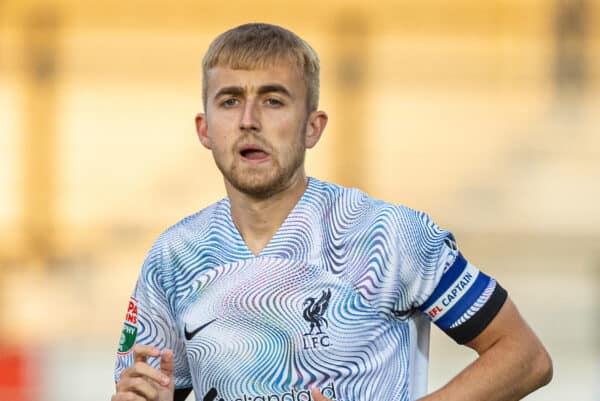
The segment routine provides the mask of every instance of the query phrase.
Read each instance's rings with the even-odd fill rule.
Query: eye
[[[278,99],[274,98],[268,98],[267,97],[266,102],[269,106],[278,107],[283,106],[283,102]]]
[[[238,99],[234,98],[228,98],[221,102],[222,107],[223,106],[226,107],[232,107],[238,104],[239,103]]]

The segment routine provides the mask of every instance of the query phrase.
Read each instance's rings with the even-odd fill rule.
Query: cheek
[[[290,146],[295,147],[298,142],[302,142],[305,135],[306,129],[305,123],[304,119],[300,119],[294,115],[290,115],[283,118],[281,118],[277,123],[279,135],[278,136],[278,140],[286,143]]]
[[[208,136],[210,140],[213,151],[221,153],[229,146],[230,136],[225,128],[222,125],[214,123],[208,124]]]
[[[227,151],[230,147],[227,142],[228,138],[226,136],[220,135],[222,136],[217,136],[213,138],[212,142],[213,146],[213,152],[221,154],[225,154],[229,152]]]

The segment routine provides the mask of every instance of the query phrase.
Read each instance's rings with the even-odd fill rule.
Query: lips
[[[239,152],[243,159],[250,161],[261,161],[267,159],[270,154],[260,146],[252,144],[248,144],[250,145],[245,145],[241,147],[240,152]]]

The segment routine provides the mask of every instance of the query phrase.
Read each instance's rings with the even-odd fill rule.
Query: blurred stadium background
[[[322,56],[322,108],[330,113],[330,125],[320,145],[308,155],[309,174],[364,189],[372,195],[428,211],[439,224],[454,232],[466,256],[507,286],[521,310],[552,353],[555,365],[554,383],[527,399],[539,401],[600,400],[599,304],[600,269],[600,0],[313,1],[281,2],[258,0],[252,2],[160,1],[0,0],[0,401],[108,400],[113,392],[113,361],[128,298],[147,249],[163,229],[224,195],[221,178],[209,155],[196,141],[192,117],[201,109],[201,58],[211,39],[224,30],[247,21],[265,21],[287,26],[307,39]],[[432,341],[430,388],[437,388],[475,356],[435,331]]]

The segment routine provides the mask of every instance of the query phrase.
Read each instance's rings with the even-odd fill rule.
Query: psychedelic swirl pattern
[[[306,192],[265,249],[256,258],[248,249],[231,219],[229,199],[224,199],[183,220],[163,233],[154,244],[145,261],[133,294],[137,302],[137,342],[175,350],[176,359],[176,388],[193,387],[197,400],[210,399],[228,401],[307,401],[312,399],[308,389],[317,386],[334,401],[393,400],[408,401],[424,394],[426,389],[429,324],[427,315],[418,310],[435,291],[445,269],[457,258],[458,251],[447,244],[451,234],[439,228],[423,213],[370,198],[361,191],[345,188],[310,178]],[[115,380],[119,379],[121,371],[133,362],[130,352],[117,354]],[[462,313],[452,313],[463,320],[481,301],[478,296]],[[159,360],[150,360],[153,366],[158,367]]]

